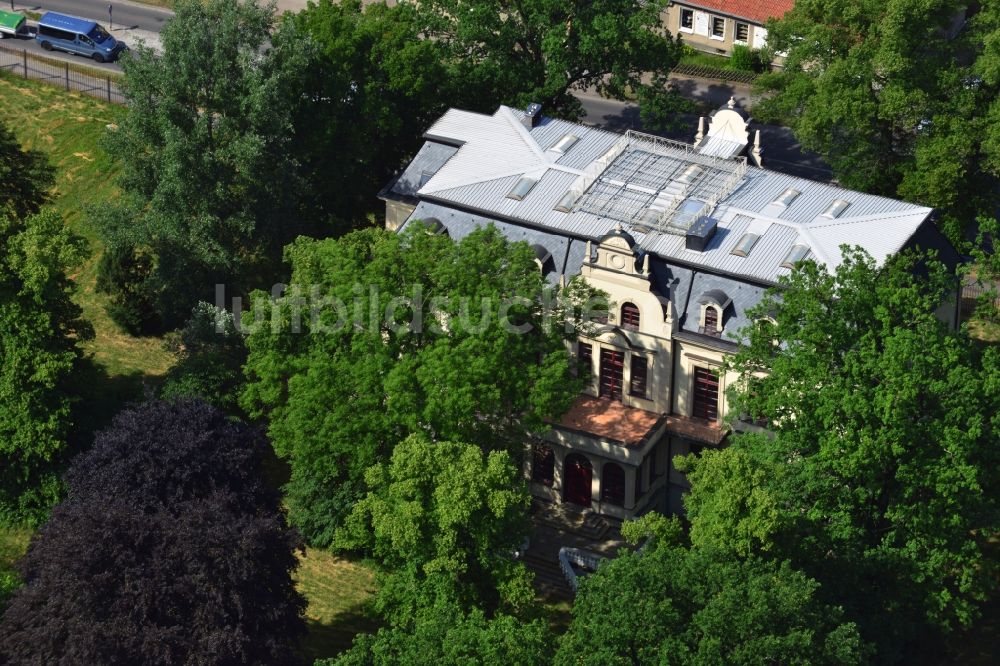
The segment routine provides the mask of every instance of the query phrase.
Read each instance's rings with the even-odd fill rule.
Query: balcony
[[[560,428],[574,432],[595,436],[629,447],[641,447],[649,436],[659,429],[658,426],[664,417],[660,414],[626,406],[619,401],[582,395],[576,400],[568,411],[555,425]]]
[[[715,421],[698,418],[675,415],[665,416],[667,432],[673,435],[680,436],[693,441],[705,444],[714,445],[720,444],[728,433],[728,428],[721,425]]]

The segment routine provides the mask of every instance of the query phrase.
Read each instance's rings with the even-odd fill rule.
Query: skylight
[[[522,176],[507,195],[507,197],[519,201],[523,200],[532,189],[537,182],[537,180],[526,176]]]
[[[795,244],[790,250],[780,265],[781,267],[785,268],[792,269],[796,263],[806,258],[810,254],[810,249],[807,245]]]
[[[732,251],[731,254],[742,257],[746,257],[759,238],[759,234],[749,233],[745,233],[740,239],[736,246]]]
[[[792,203],[802,192],[792,188],[787,188],[773,203],[781,206],[786,207]]]
[[[831,218],[837,218],[850,206],[850,202],[842,199],[838,199],[833,201],[822,215]]]
[[[678,182],[685,184],[692,184],[703,171],[700,166],[691,164],[693,165],[688,166],[678,179]]]
[[[578,198],[577,193],[569,189],[562,197],[554,208],[554,210],[565,213],[569,213],[576,202]]]
[[[571,134],[566,134],[551,148],[554,152],[561,153],[565,153],[578,141],[578,137]]]

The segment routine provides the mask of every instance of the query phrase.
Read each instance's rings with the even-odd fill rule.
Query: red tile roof
[[[794,0],[678,0],[678,4],[693,6],[716,11],[728,15],[748,19],[754,22],[762,24],[770,17],[780,18],[794,6]]]
[[[583,395],[578,398],[570,409],[560,420],[558,425],[569,429],[588,433],[623,443],[626,446],[638,444],[650,432],[660,419],[660,415],[640,409],[628,407],[617,401]]]

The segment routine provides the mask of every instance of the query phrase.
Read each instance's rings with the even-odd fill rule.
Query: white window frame
[[[710,15],[709,35],[710,39],[721,41],[725,40],[727,25],[727,18]],[[721,35],[716,35],[714,29],[717,21],[722,21],[722,28]]]
[[[691,34],[694,32],[694,10],[690,8],[680,7],[678,30],[680,32]],[[685,13],[689,14],[691,21],[691,27],[684,27],[683,22]]]
[[[737,21],[734,27],[734,43],[737,43],[745,45],[749,44],[750,38],[750,34],[751,26],[749,23]],[[746,38],[741,40],[739,37],[739,29],[741,25],[746,27]]]

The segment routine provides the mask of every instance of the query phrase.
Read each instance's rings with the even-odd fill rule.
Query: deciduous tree
[[[412,628],[391,627],[382,629],[375,635],[362,635],[356,638],[352,648],[335,659],[318,661],[315,666],[393,666],[397,664],[411,664],[415,666],[468,666],[472,664],[508,664],[512,666],[533,666],[551,662],[553,650],[552,636],[543,620],[524,621],[509,615],[498,614],[488,618],[480,609],[465,612],[456,605],[440,603],[417,612]]]
[[[0,522],[40,520],[59,496],[58,468],[63,462],[72,423],[72,407],[77,398],[81,353],[76,343],[92,334],[89,325],[82,320],[80,308],[72,301],[72,284],[67,275],[69,267],[77,265],[82,255],[83,240],[70,232],[59,216],[50,210],[21,219],[8,211],[0,210]],[[13,209],[27,212],[37,207],[26,201]]]
[[[248,383],[241,402],[251,416],[265,418],[277,454],[289,462],[292,476],[286,491],[292,519],[314,543],[327,544],[355,501],[365,495],[364,470],[387,460],[394,446],[416,432],[437,440],[467,441],[488,448],[519,450],[525,429],[535,429],[567,408],[579,387],[564,341],[576,333],[567,327],[566,298],[541,307],[545,283],[528,244],[508,242],[496,228],[477,230],[457,243],[416,223],[402,235],[375,229],[355,232],[336,240],[299,240],[286,251],[293,270],[292,283],[280,299],[258,298],[244,321],[254,329],[249,334]],[[576,294],[575,284],[565,291]]]
[[[275,493],[261,482],[260,461],[267,446],[259,434],[199,401],[148,404],[121,413],[109,429],[99,434],[92,450],[76,459],[67,477],[68,496],[34,538],[20,567],[26,585],[17,591],[0,621],[0,661],[11,664],[50,663],[123,664],[287,664],[298,663],[294,650],[304,628],[301,615],[305,605],[291,581],[297,537],[286,525]]]
[[[533,599],[528,570],[512,556],[527,532],[527,508],[530,501],[523,479],[506,452],[496,451],[485,454],[478,446],[456,442],[434,442],[417,434],[397,445],[388,464],[377,464],[365,474],[370,493],[356,504],[338,540],[340,546],[371,552],[380,566],[382,578],[377,603],[378,610],[394,625],[412,626],[420,609],[442,603],[458,604],[458,608],[495,608],[502,603],[515,610],[523,607]]]
[[[642,549],[623,552],[583,579],[573,607],[573,622],[560,642],[556,665],[696,664],[864,664],[865,648],[854,625],[844,620],[841,609],[823,604],[815,581],[787,564],[755,558],[739,559],[719,550],[687,547],[683,542],[679,523],[651,513],[639,521],[623,525],[623,534],[634,544],[643,540]]]
[[[117,298],[120,324],[151,326],[146,311],[151,307],[161,326],[180,326],[196,301],[212,301],[216,283],[226,283],[230,291],[238,292],[272,282],[279,274],[282,247],[305,228],[300,224],[300,198],[305,181],[290,148],[294,135],[293,119],[301,94],[299,74],[307,65],[307,41],[296,38],[293,30],[272,31],[274,6],[230,0],[180,0],[172,5],[176,15],[165,24],[161,34],[163,53],[159,56],[143,45],[123,61],[122,91],[129,105],[119,127],[108,134],[108,148],[122,163],[123,204],[94,211],[94,219],[108,245],[131,269],[118,271],[103,282],[107,291]]]
[[[660,15],[665,3],[661,1],[615,0],[427,0],[417,4],[425,34],[443,45],[467,96],[492,110],[498,102],[521,106],[538,101],[551,113],[576,120],[583,112],[572,92],[593,88],[604,95],[618,99],[647,87],[643,75],[652,73],[654,84],[662,90],[666,75],[680,57],[680,44],[663,27]]]
[[[732,367],[744,377],[744,389],[733,394],[734,411],[769,417],[774,437],[737,435],[728,449],[687,460],[692,489],[686,501],[694,544],[744,556],[755,554],[787,560],[823,584],[823,597],[845,609],[886,661],[896,660],[909,641],[970,624],[992,582],[983,543],[1000,525],[997,484],[1000,424],[1000,356],[995,348],[979,351],[962,331],[953,331],[934,314],[944,295],[954,291],[954,280],[939,263],[903,254],[879,269],[861,250],[847,250],[844,263],[831,273],[809,261],[799,266],[750,316],[772,315],[775,324],[748,330],[749,343],[733,358]]]
[[[832,0],[799,0],[785,18],[769,24],[768,45],[787,54],[784,69],[760,81],[776,94],[757,106],[757,115],[787,118],[804,147],[820,152],[845,186],[931,205],[942,210],[941,226],[956,243],[980,214],[993,215],[1000,174],[1000,147],[996,121],[1000,116],[1000,52],[1000,10],[986,2],[961,31],[955,30],[970,3],[959,0]]]

